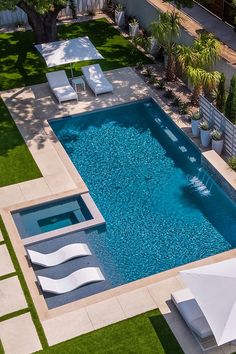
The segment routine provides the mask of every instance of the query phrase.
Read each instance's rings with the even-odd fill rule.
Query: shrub
[[[189,107],[187,103],[182,103],[179,108],[179,114],[183,115],[187,115],[189,112]]]
[[[172,90],[168,89],[164,94],[164,97],[168,99],[173,99],[175,96]]]
[[[232,79],[231,79],[229,91],[228,97],[226,103],[225,110],[225,114],[228,119],[234,124],[236,124],[236,75],[233,75]]]
[[[173,106],[178,107],[182,107],[180,106],[184,104],[183,103],[182,101],[179,97],[175,97],[172,103]]]
[[[163,78],[162,80],[158,80],[156,87],[157,89],[161,90],[165,90],[165,81]]]
[[[219,141],[222,140],[222,134],[223,134],[220,130],[216,129],[213,129],[212,133],[211,131],[211,136],[213,140]]]
[[[202,120],[200,123],[200,129],[207,131],[210,130],[210,126],[208,122],[206,120]]]
[[[236,156],[233,156],[229,158],[228,161],[229,166],[235,171],[236,171]]]
[[[224,112],[225,105],[226,99],[225,81],[225,76],[222,72],[219,83],[217,90],[216,97],[216,107],[220,112]]]

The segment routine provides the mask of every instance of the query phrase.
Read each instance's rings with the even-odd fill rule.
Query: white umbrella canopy
[[[72,38],[74,39],[53,42],[35,45],[36,49],[37,49],[44,59],[48,67],[52,67],[61,65],[74,63],[74,62],[90,60],[103,59],[103,57],[97,50],[87,36],[86,37]]]
[[[236,339],[236,258],[224,261],[218,263],[180,272],[182,278],[193,294],[198,304],[205,316],[211,328],[216,340],[217,344],[220,345],[224,344]]]

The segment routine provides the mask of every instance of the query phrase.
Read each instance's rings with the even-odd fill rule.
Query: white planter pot
[[[135,38],[138,34],[139,30],[139,26],[138,24],[136,25],[129,24],[129,35],[131,38]]]
[[[216,140],[212,139],[212,150],[214,150],[217,154],[221,155],[223,148],[223,140]]]
[[[148,52],[153,55],[155,55],[158,51],[158,46],[157,42],[155,38],[151,37],[150,42],[150,46]]]
[[[200,133],[199,120],[193,120],[192,118],[191,123],[191,125],[192,133],[194,137],[198,137]]]
[[[210,132],[211,131],[202,130],[201,128],[200,132],[201,144],[204,147],[208,147],[210,142],[211,137]]]
[[[124,11],[119,11],[115,10],[115,22],[119,27],[123,27],[125,24],[125,15]]]

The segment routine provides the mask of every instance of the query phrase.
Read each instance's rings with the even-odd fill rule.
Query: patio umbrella
[[[65,40],[47,43],[35,45],[36,49],[37,49],[44,59],[48,67],[52,67],[61,65],[70,64],[72,77],[73,77],[72,63],[81,61],[90,60],[103,59],[103,57],[97,50],[89,39],[88,37],[80,37],[72,39],[69,40]]]
[[[210,326],[215,337],[217,344],[220,345],[224,344],[236,339],[236,258],[209,265],[193,269],[180,272],[181,276],[186,284],[190,289]]]

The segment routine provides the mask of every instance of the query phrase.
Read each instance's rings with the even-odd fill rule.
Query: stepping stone
[[[36,330],[31,317],[30,313],[27,313],[20,316],[15,317],[5,321],[0,322],[0,327],[1,339],[5,354],[28,354],[33,353],[42,349]]]
[[[1,230],[0,231],[0,242],[4,241],[3,236]]]
[[[0,313],[0,317],[6,315],[6,314],[14,312],[24,308],[27,308],[28,306],[25,299],[18,277],[14,276],[15,277],[8,278],[4,280],[0,281],[0,296],[1,300]]]
[[[0,276],[2,276],[10,273],[15,272],[15,270],[11,260],[11,258],[7,249],[6,245],[0,245]]]

